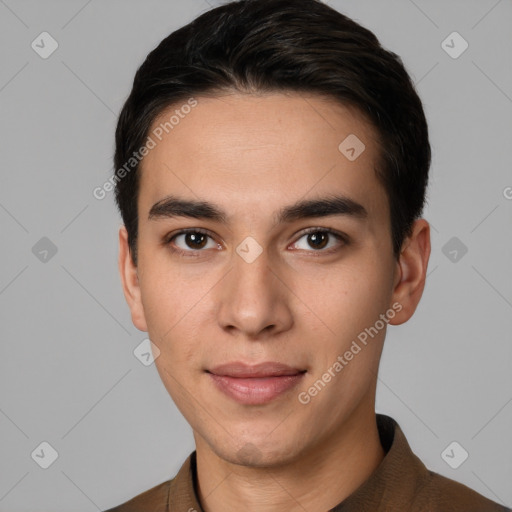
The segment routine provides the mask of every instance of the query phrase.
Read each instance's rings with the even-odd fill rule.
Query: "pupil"
[[[192,248],[204,247],[204,242],[206,238],[206,235],[199,233],[187,233],[186,236],[186,241],[189,246],[191,245],[195,245],[196,246]]]
[[[322,248],[326,245],[327,237],[328,239],[327,233],[314,233],[309,235],[309,239],[312,244],[315,248]]]

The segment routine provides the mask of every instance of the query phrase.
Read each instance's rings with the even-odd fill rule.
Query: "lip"
[[[306,371],[277,362],[266,362],[255,365],[249,365],[239,362],[218,365],[207,372],[218,389],[226,395],[239,403],[247,405],[260,405],[271,401],[298,385]]]
[[[253,365],[240,362],[233,362],[217,366],[209,370],[210,373],[220,376],[225,376],[239,378],[252,378],[275,377],[295,375],[304,372],[305,370],[277,362],[265,362]]]

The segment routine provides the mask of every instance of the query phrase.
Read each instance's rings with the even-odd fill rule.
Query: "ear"
[[[415,221],[412,227],[411,235],[404,240],[397,265],[392,299],[392,303],[399,303],[402,307],[393,318],[388,322],[393,325],[398,325],[403,323],[410,319],[415,311],[423,293],[426,277],[426,273],[431,249],[430,238],[430,227],[428,223],[425,219],[420,219]]]
[[[137,268],[133,263],[131,253],[128,242],[128,234],[124,225],[119,228],[119,250],[118,265],[124,293],[125,299],[130,309],[133,324],[138,329],[147,333],[147,327],[141,297]]]

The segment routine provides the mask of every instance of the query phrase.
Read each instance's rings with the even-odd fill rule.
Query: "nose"
[[[219,325],[226,331],[243,334],[247,338],[262,340],[261,339],[290,329],[293,323],[293,318],[290,306],[291,292],[277,270],[269,265],[267,254],[264,250],[254,261],[246,260],[237,254],[233,255],[232,267],[223,280],[223,286],[219,287],[218,308],[217,312]]]

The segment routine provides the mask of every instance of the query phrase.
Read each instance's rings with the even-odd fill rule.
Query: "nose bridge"
[[[237,249],[237,255],[233,257],[233,277],[236,283],[239,284],[237,292],[245,295],[244,288],[250,292],[265,295],[270,292],[269,280],[271,273],[269,266],[268,253],[261,248],[261,252],[254,249],[249,243],[241,244]]]
[[[286,295],[280,280],[276,278],[270,267],[267,252],[253,240],[244,240],[237,248],[236,253],[233,254],[232,269],[227,275],[222,294],[219,313],[219,322],[223,328],[235,329],[243,332],[247,335],[253,336],[272,326],[274,330],[284,329],[291,321],[291,315],[286,302]]]

